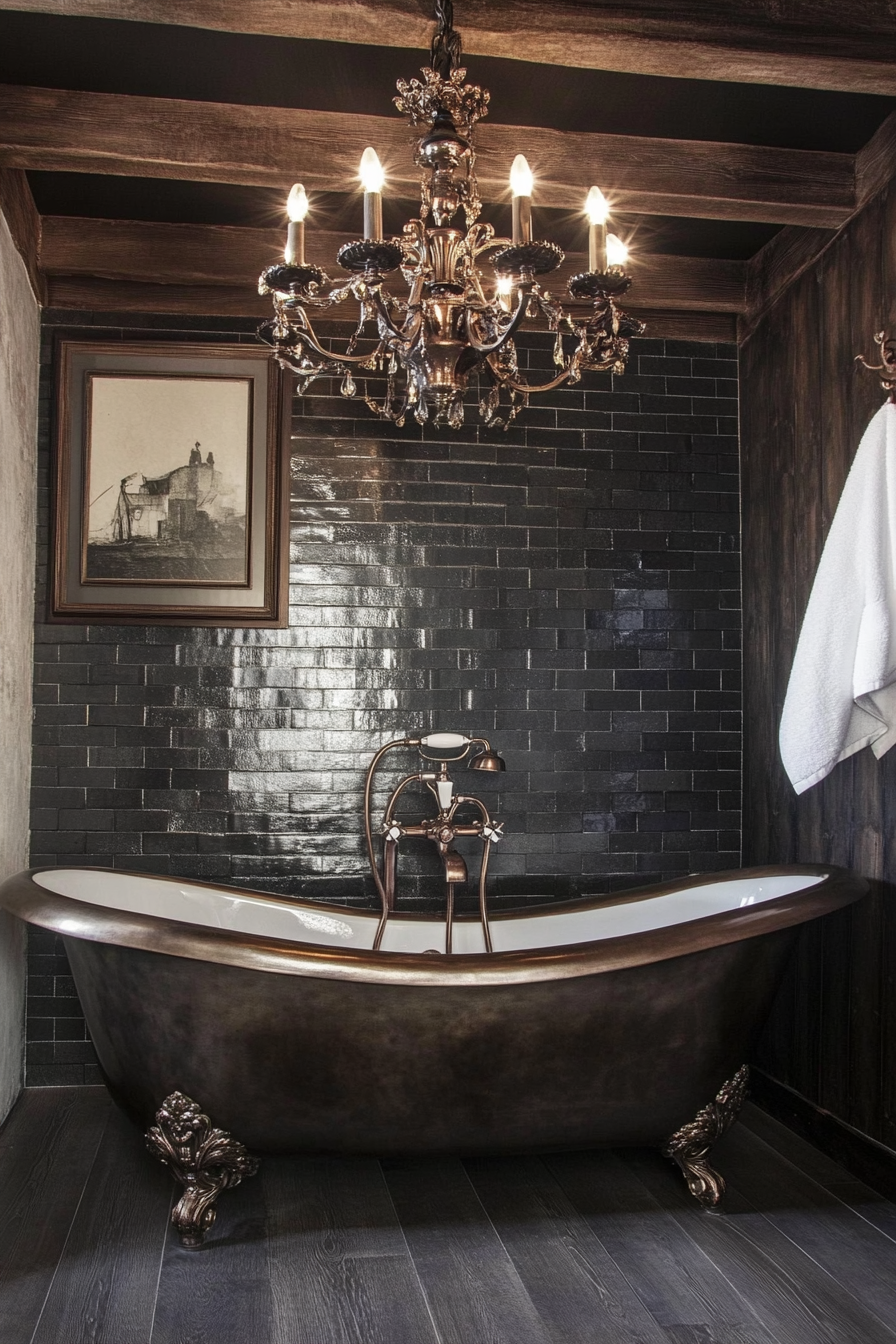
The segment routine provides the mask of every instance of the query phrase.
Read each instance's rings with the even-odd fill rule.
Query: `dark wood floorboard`
[[[674,1344],[765,1344],[769,1337],[763,1329],[747,1325],[735,1326],[686,1325],[666,1327],[664,1332],[667,1340]]]
[[[726,1176],[772,1224],[868,1309],[896,1331],[896,1243],[859,1215],[833,1193],[823,1188],[742,1126],[735,1126],[719,1149]]]
[[[43,1307],[113,1106],[105,1088],[47,1088],[24,1093],[5,1125],[0,1146],[0,1341],[4,1344],[29,1344]]]
[[[541,1160],[532,1157],[468,1160],[465,1165],[474,1188],[555,1344],[665,1344],[666,1336],[584,1218],[580,1216]]]
[[[896,1208],[789,1131],[752,1110],[718,1147],[716,1161],[730,1183],[724,1214],[707,1214],[691,1199],[675,1166],[649,1151],[592,1152],[529,1158],[399,1160],[266,1158],[260,1174],[221,1196],[217,1221],[202,1249],[184,1250],[168,1221],[175,1185],[101,1088],[29,1089],[0,1133],[0,1344],[896,1344]]]
[[[747,1298],[742,1297],[671,1210],[662,1206],[615,1152],[559,1154],[545,1159],[548,1167],[619,1267],[634,1285],[653,1316],[662,1325],[711,1325],[715,1327],[757,1323]],[[768,1339],[763,1344],[779,1344]]]
[[[147,1162],[141,1133],[117,1109],[111,1113],[31,1344],[93,1344],[102,1339],[126,1340],[131,1344],[149,1344],[162,1252],[171,1202],[171,1179],[161,1166]]]
[[[217,1217],[201,1248],[184,1248],[174,1227],[169,1225],[162,1261],[151,1344],[267,1344],[272,1338],[272,1305],[266,1246],[266,1211],[263,1184],[256,1175],[219,1197]],[[131,1344],[131,1340],[110,1336],[102,1344]],[[53,1344],[63,1344],[62,1337]]]
[[[434,1159],[390,1160],[383,1163],[386,1178],[442,1344],[554,1344],[527,1292],[515,1267],[458,1160]]]
[[[770,1146],[773,1150],[838,1198],[892,1239],[896,1241],[896,1205],[849,1172],[831,1158],[758,1107],[748,1104],[744,1114],[744,1126]]]
[[[271,1344],[440,1344],[379,1163],[371,1159],[290,1158],[266,1160],[262,1171],[268,1206],[268,1250],[274,1326]]]
[[[776,1344],[882,1344],[895,1344],[896,1335],[844,1288],[771,1223],[730,1180],[723,1213],[704,1213],[693,1201],[672,1169],[657,1154],[640,1149],[624,1153],[623,1160],[703,1250],[737,1291],[743,1295]],[[728,1169],[720,1153],[717,1164],[727,1179]]]

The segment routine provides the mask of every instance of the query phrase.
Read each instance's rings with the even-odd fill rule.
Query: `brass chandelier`
[[[506,427],[534,394],[579,381],[583,371],[624,371],[629,337],[642,334],[643,324],[620,310],[617,301],[632,283],[625,272],[626,248],[605,229],[610,207],[597,186],[588,192],[589,269],[568,281],[570,298],[591,305],[581,315],[568,313],[540,281],[564,261],[564,252],[552,242],[533,240],[531,214],[533,178],[525,159],[518,154],[511,171],[513,238],[497,238],[492,226],[479,220],[481,210],[472,140],[474,125],[488,113],[489,92],[464,82],[466,71],[459,66],[461,39],[453,27],[453,0],[435,0],[437,29],[422,80],[398,81],[395,103],[418,135],[415,160],[421,169],[421,214],[405,223],[402,238],[382,238],[382,169],[374,149],[365,149],[359,173],[364,187],[364,238],[341,246],[335,261],[351,278],[335,285],[321,268],[305,260],[305,229],[308,201],[303,185],[295,184],[288,198],[289,230],[284,260],[263,271],[258,292],[273,295],[274,317],[260,326],[259,337],[273,347],[279,364],[297,375],[300,393],[319,376],[340,376],[343,396],[360,398],[377,414],[402,426],[410,413],[421,424],[462,426],[465,393],[473,374],[479,383],[479,413],[486,425]],[[514,337],[525,319],[541,318],[554,336],[555,377],[533,386],[520,371]],[[357,328],[340,354],[325,347],[315,333],[310,318],[352,298],[361,306]],[[387,290],[384,278],[399,270],[407,288],[403,298]],[[371,332],[376,348],[358,351],[358,343]],[[377,398],[366,374],[385,386]],[[466,228],[451,223],[462,209]],[[486,280],[485,266],[492,268],[494,280]]]

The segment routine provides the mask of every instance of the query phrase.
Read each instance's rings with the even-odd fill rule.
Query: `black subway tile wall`
[[[669,877],[737,866],[740,861],[740,614],[736,363],[734,346],[637,339],[625,376],[586,375],[581,385],[537,398],[507,432],[483,429],[474,413],[462,432],[385,425],[323,383],[296,402],[291,449],[290,627],[278,630],[44,624],[53,335],[63,328],[101,337],[255,341],[251,324],[50,313],[46,321],[42,421],[42,528],[35,654],[33,863],[115,866],[363,904],[373,899],[361,834],[361,791],[368,758],[389,737],[438,729],[486,735],[507,760],[506,774],[468,777],[506,830],[491,856],[494,898],[499,904],[611,891]],[[98,1075],[62,947],[52,934],[32,930],[27,1082],[32,1085],[90,1082]],[[399,898],[410,905],[439,902],[439,862],[421,840],[400,862]],[[535,378],[551,376],[551,342],[525,337],[522,356]],[[383,783],[394,782],[412,760],[398,753]]]

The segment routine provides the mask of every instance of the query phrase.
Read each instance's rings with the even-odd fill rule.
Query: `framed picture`
[[[265,349],[236,345],[98,343],[63,339],[58,346],[55,475],[51,619],[65,621],[186,624],[218,626],[285,626],[288,595],[288,407],[281,373]]]

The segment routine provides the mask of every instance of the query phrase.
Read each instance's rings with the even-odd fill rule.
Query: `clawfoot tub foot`
[[[169,1168],[183,1187],[183,1194],[171,1215],[184,1246],[195,1247],[201,1245],[216,1216],[215,1204],[221,1191],[239,1184],[243,1178],[254,1175],[258,1169],[259,1160],[250,1155],[244,1146],[225,1131],[213,1127],[208,1116],[202,1113],[198,1104],[180,1092],[174,1092],[166,1098],[156,1115],[156,1123],[146,1133],[146,1143],[149,1151]]]
[[[709,1158],[712,1147],[726,1132],[737,1117],[746,1099],[749,1081],[749,1068],[745,1064],[719,1091],[714,1101],[699,1111],[694,1120],[683,1126],[662,1147],[663,1155],[675,1161],[684,1175],[691,1192],[705,1208],[715,1208],[725,1194],[726,1186],[723,1177],[710,1165]]]

